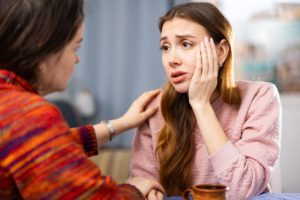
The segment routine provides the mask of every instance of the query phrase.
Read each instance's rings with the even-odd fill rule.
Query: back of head
[[[15,73],[25,79],[31,82],[36,81],[36,68],[39,63],[49,56],[62,50],[71,40],[75,35],[83,20],[83,0],[0,0],[0,69],[6,69]]]

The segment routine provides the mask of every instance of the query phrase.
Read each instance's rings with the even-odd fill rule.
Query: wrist
[[[199,111],[203,111],[207,109],[207,108],[211,106],[210,102],[195,101],[191,101],[189,102],[193,110],[196,111],[196,110]]]
[[[104,120],[100,122],[100,123],[105,125],[108,130],[109,137],[109,141],[113,141],[111,140],[116,136],[117,132],[116,129],[112,123],[112,121],[110,120]]]

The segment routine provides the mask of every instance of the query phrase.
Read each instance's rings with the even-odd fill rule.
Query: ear
[[[45,61],[41,61],[37,66],[37,72],[40,73],[46,72],[47,66],[47,62]]]
[[[223,66],[224,63],[228,55],[229,50],[230,46],[229,48],[229,43],[226,41],[228,40],[222,39],[218,45],[217,46],[217,51],[218,61],[218,65]]]

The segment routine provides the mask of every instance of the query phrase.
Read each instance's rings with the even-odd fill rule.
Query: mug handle
[[[185,200],[189,200],[189,196],[188,196],[191,192],[192,196],[193,197],[194,197],[194,193],[192,189],[188,189],[184,191],[183,195],[183,199]]]

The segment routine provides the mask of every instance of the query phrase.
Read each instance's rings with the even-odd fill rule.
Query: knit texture
[[[221,126],[230,140],[217,152],[213,155],[209,156],[204,143],[200,130],[196,127],[194,132],[195,138],[195,160],[191,169],[193,175],[192,179],[193,185],[207,183],[218,183],[223,184],[229,187],[228,195],[230,200],[245,200],[268,190],[268,184],[272,170],[279,156],[280,148],[281,116],[281,106],[278,92],[276,88],[273,84],[264,82],[251,82],[241,81],[236,83],[241,92],[242,101],[240,106],[234,106],[224,103],[220,97],[211,104],[213,108]],[[159,132],[163,125],[164,121],[160,111],[152,117],[138,128],[133,141],[132,160],[130,168],[131,177],[144,177],[159,180],[159,166],[158,159],[155,152],[157,145],[157,140]],[[161,95],[152,101],[151,106],[160,106]]]
[[[72,199],[143,199],[142,195],[134,186],[126,184],[118,185],[108,176],[103,176],[96,164],[87,157],[98,153],[95,132],[91,125],[70,129],[64,120],[58,108],[39,95],[31,86],[28,82],[17,76],[13,73],[5,70],[0,70],[0,199],[10,200],[11,199],[61,199],[65,200]]]

